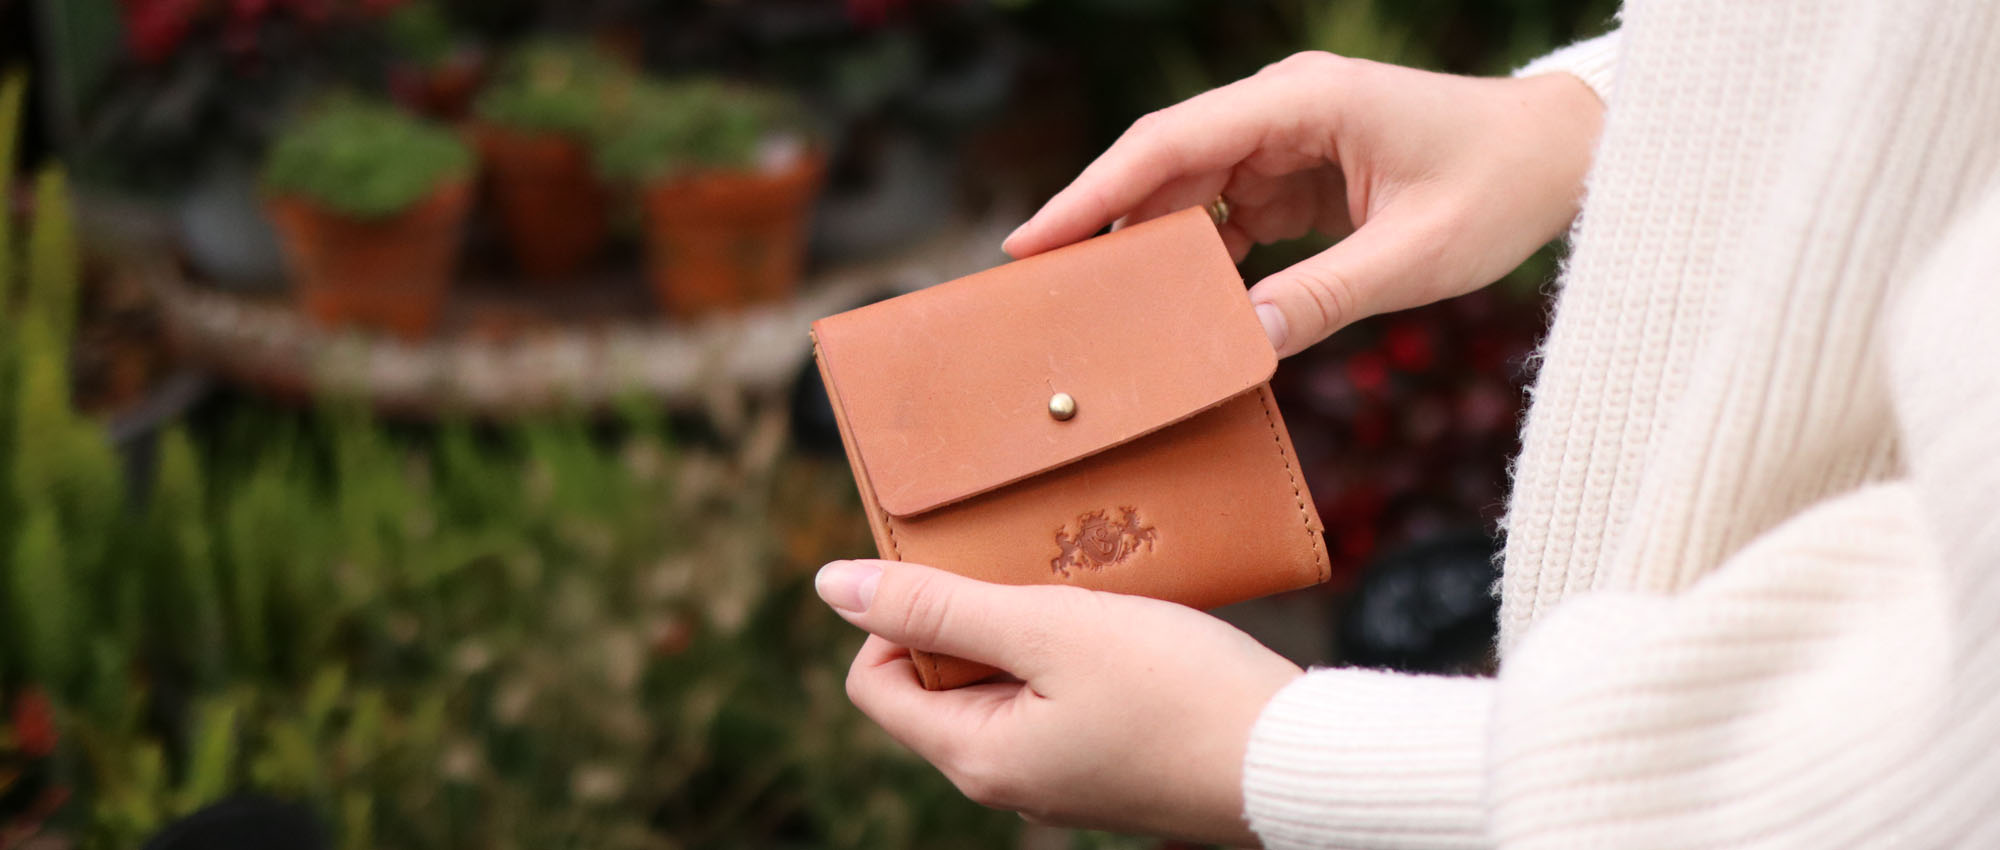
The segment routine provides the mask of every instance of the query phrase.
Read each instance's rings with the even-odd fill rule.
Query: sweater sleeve
[[[1566,46],[1534,60],[1514,73],[1517,78],[1557,72],[1568,73],[1580,79],[1594,91],[1604,103],[1610,103],[1615,81],[1617,60],[1622,30],[1614,30],[1603,35]]]
[[[1963,216],[1920,271],[1894,296],[1875,351],[1885,367],[1904,476],[1820,502],[1760,536],[1679,595],[1592,592],[1551,613],[1511,653],[1495,687],[1487,756],[1489,836],[1501,847],[2000,847],[2000,683],[2000,476],[2000,378],[1991,333],[2000,320],[2000,195],[1993,190],[1971,216]]]
[[[1274,698],[1253,729],[1244,772],[1247,818],[1269,848],[2000,846],[2000,674],[2000,413],[2000,371],[1991,336],[2000,316],[2000,185],[1947,235],[1921,273],[1894,299],[1877,354],[1885,359],[1905,476],[1821,501],[1758,537],[1680,594],[1593,591],[1551,613],[1513,649],[1497,680],[1453,680],[1348,670],[1319,670],[1301,678]]]
[[[1268,704],[1254,727],[1246,758],[1244,786],[1247,819],[1267,848],[1467,848],[1483,845],[1483,769],[1491,679],[1408,676],[1370,670],[1320,669],[1296,679]]]

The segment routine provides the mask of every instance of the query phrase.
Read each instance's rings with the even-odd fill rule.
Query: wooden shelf
[[[187,362],[262,393],[298,400],[326,394],[367,398],[386,415],[423,418],[452,413],[493,418],[561,408],[602,409],[635,393],[681,408],[713,404],[717,395],[756,394],[786,390],[810,356],[809,323],[885,294],[907,291],[986,268],[1006,259],[997,249],[1008,225],[997,221],[956,222],[905,253],[811,273],[793,300],[685,323],[661,317],[635,271],[607,273],[549,285],[471,275],[457,286],[435,337],[414,343],[370,332],[324,329],[306,320],[287,293],[246,293],[207,286],[190,278],[171,254],[158,252],[122,259],[122,273],[139,275],[157,297],[168,336]]]

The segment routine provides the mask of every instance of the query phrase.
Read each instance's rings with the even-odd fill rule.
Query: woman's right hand
[[[1232,210],[1221,235],[1239,262],[1251,245],[1319,232],[1342,238],[1334,247],[1260,281],[1250,292],[1278,354],[1291,355],[1364,316],[1427,304],[1481,287],[1501,277],[1566,228],[1576,213],[1604,108],[1593,91],[1567,73],[1521,78],[1473,78],[1440,74],[1317,53],[1299,53],[1255,75],[1144,117],[1008,239],[1003,247],[1019,258],[1081,240],[1112,222],[1134,223],[1225,196]]]

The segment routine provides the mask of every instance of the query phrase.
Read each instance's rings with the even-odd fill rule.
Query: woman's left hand
[[[1240,846],[1258,843],[1243,820],[1242,765],[1251,728],[1267,701],[1302,671],[1247,635],[1211,616],[1174,603],[1063,586],[1009,586],[984,583],[912,563],[860,560],[829,563],[817,577],[818,592],[842,617],[872,633],[851,668],[846,687],[853,702],[899,741],[938,767],[965,795],[987,806],[1015,810],[1034,822],[1118,830]],[[937,692],[923,690],[905,647],[944,653],[997,666],[1017,679]]]

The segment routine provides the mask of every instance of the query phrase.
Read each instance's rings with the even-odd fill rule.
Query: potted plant
[[[373,86],[378,78],[384,16],[406,0],[355,2],[216,2],[203,0],[28,3],[50,35],[37,66],[48,70],[52,126],[62,128],[66,158],[87,193],[155,219],[158,230],[146,235],[173,240],[202,282],[233,289],[271,289],[283,284],[283,263],[277,240],[262,216],[256,165],[291,105],[331,84]]]
[[[607,195],[590,165],[588,140],[628,87],[630,74],[618,64],[583,44],[541,41],[516,50],[475,105],[477,135],[507,242],[519,266],[531,277],[543,280],[563,279],[589,263],[601,250],[607,238]]]
[[[628,109],[602,134],[595,152],[600,171],[610,179],[637,187],[643,212],[648,275],[661,306],[671,315],[689,317],[787,298],[794,289],[802,266],[809,212],[823,173],[823,155],[809,143],[801,111],[790,99],[773,93],[714,81],[701,80],[647,85],[636,92]]]
[[[455,122],[464,119],[486,72],[485,52],[455,32],[448,16],[435,0],[413,0],[390,13],[384,23],[392,56],[386,69],[390,96],[399,104],[419,114],[436,119]]]
[[[301,303],[310,316],[325,325],[351,324],[378,327],[409,338],[421,338],[434,325],[454,273],[470,198],[471,152],[452,132],[420,121],[384,104],[343,98],[320,106],[280,136],[266,160],[263,176],[269,215],[278,231]]]

